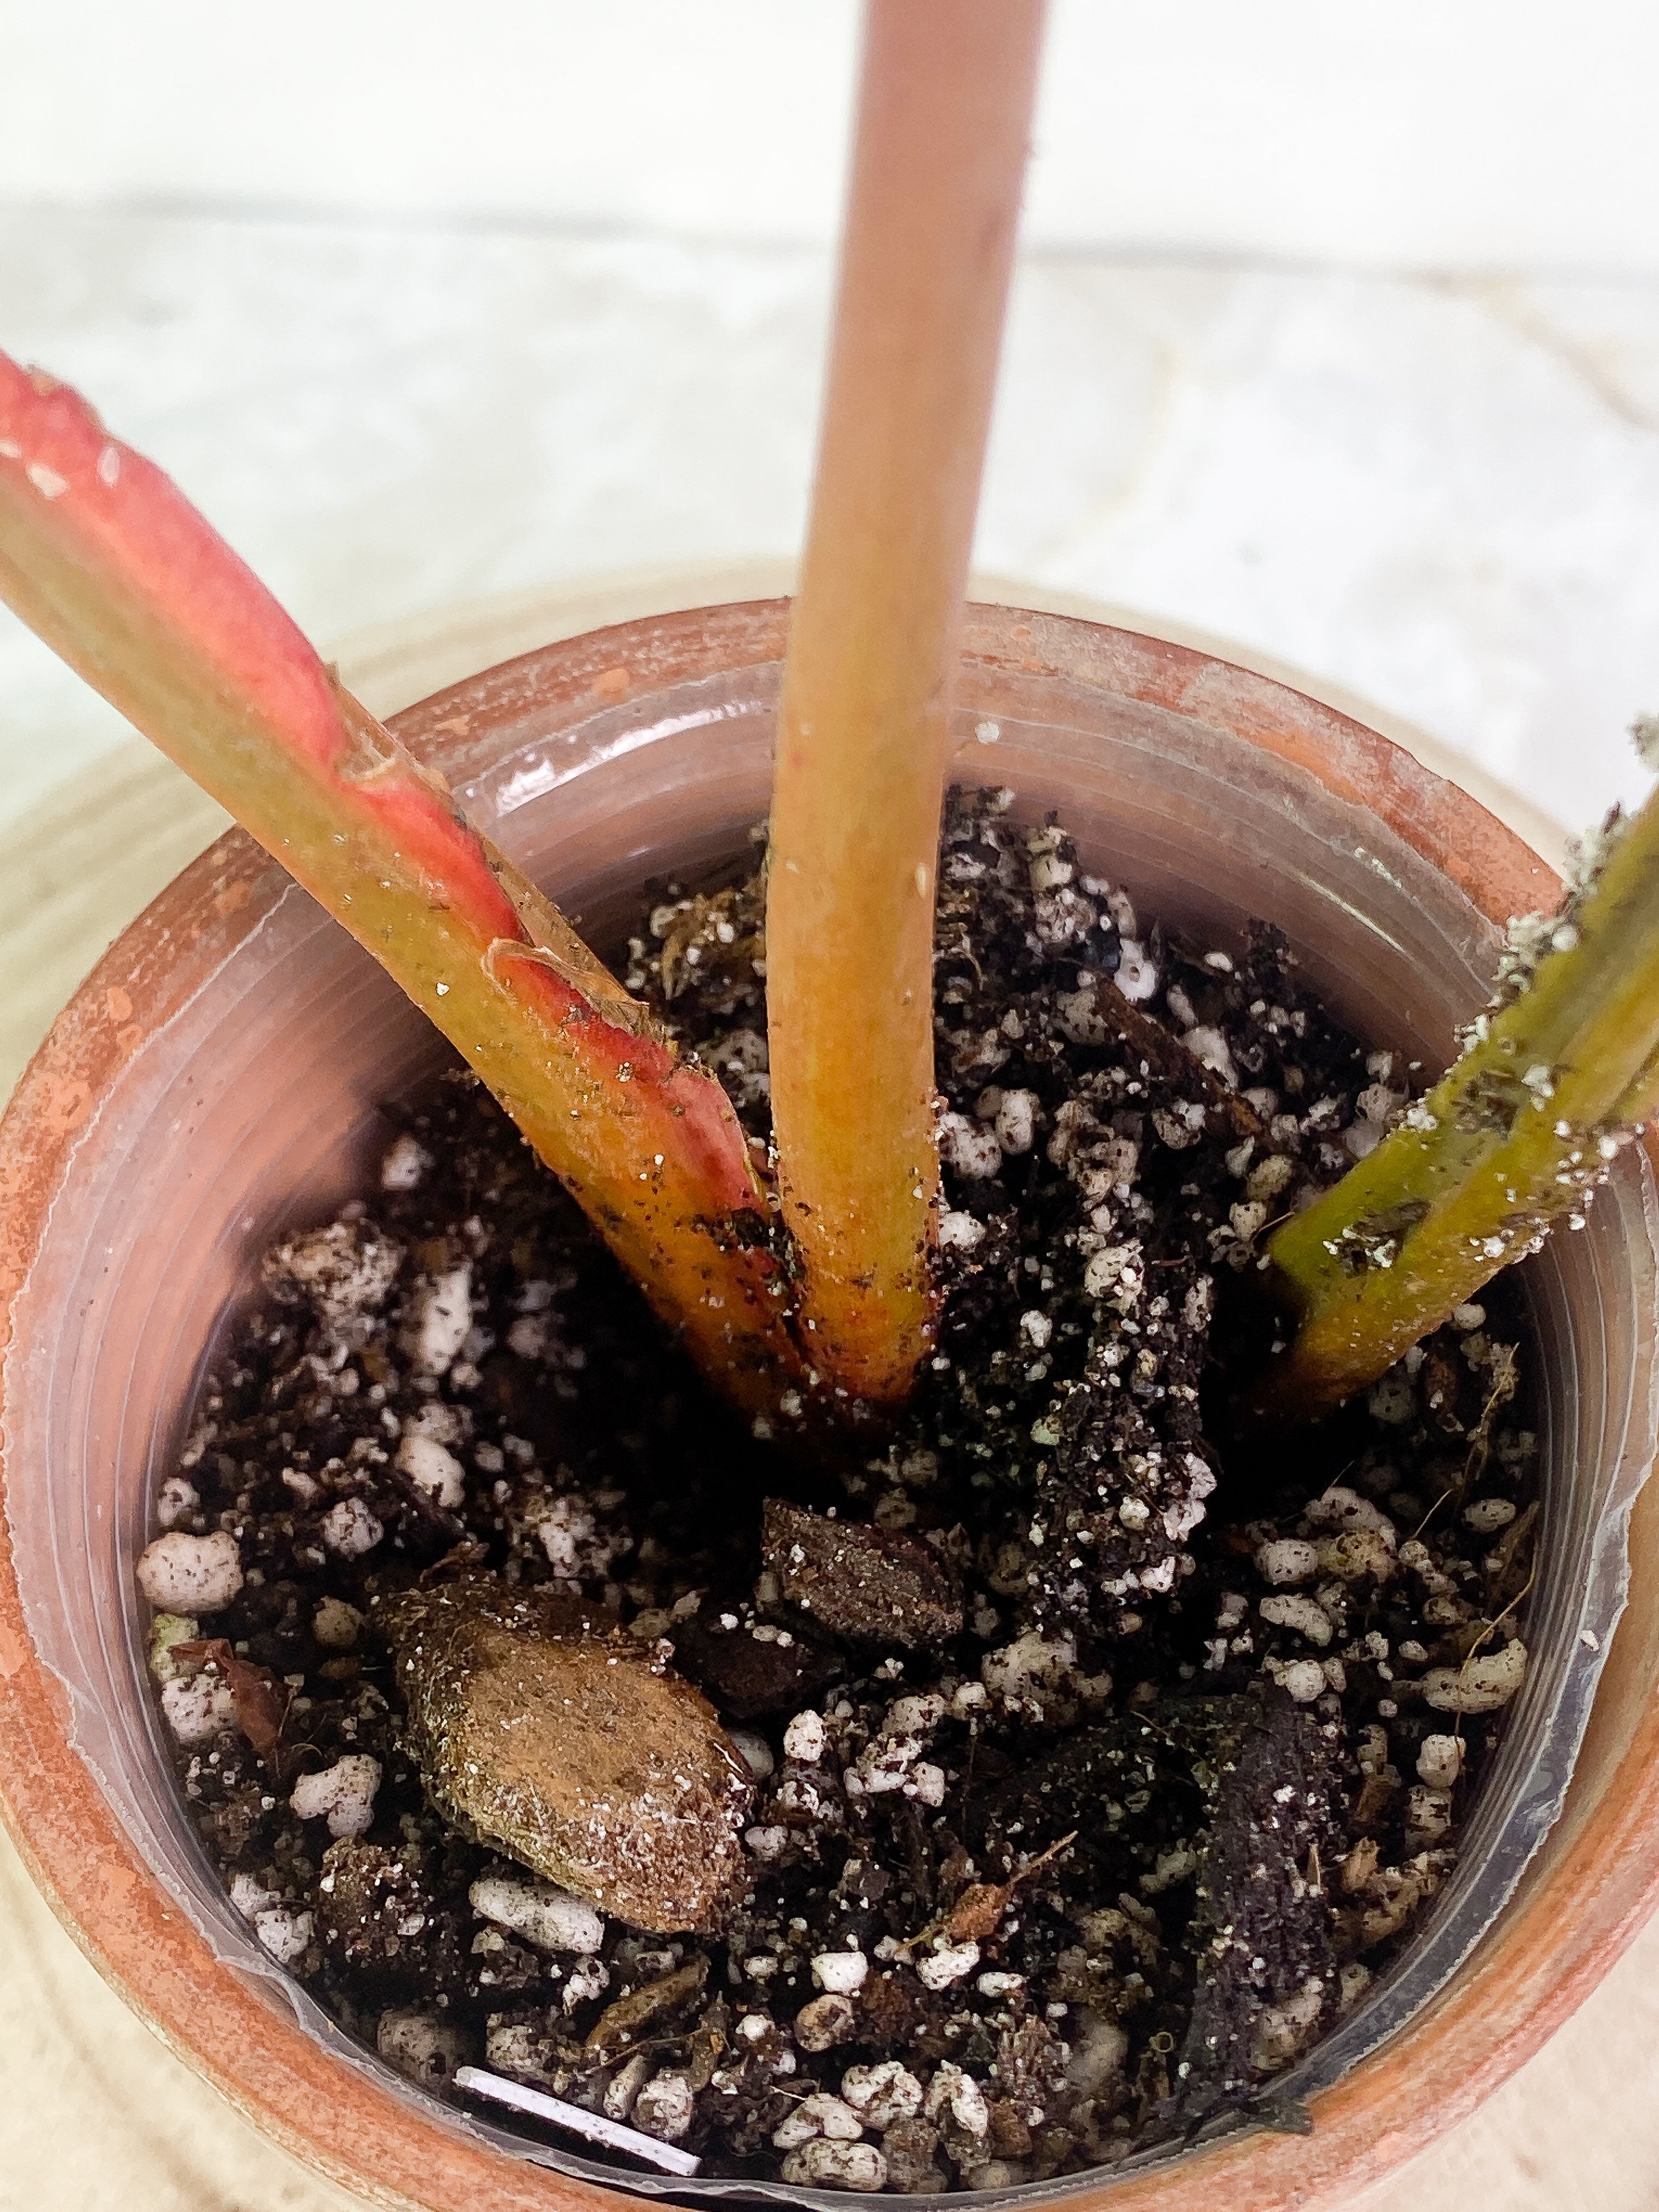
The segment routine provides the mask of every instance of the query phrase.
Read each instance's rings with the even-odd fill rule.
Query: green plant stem
[[[1561,948],[1546,951],[1527,988],[1484,1021],[1484,1031],[1425,1100],[1337,1185],[1278,1230],[1267,1246],[1267,1286],[1296,1326],[1292,1341],[1248,1395],[1253,1411],[1279,1421],[1316,1418],[1370,1382],[1506,1264],[1534,1247],[1556,1220],[1581,1210],[1617,1152],[1659,1103],[1659,793],[1625,828],[1589,889],[1564,911]]]

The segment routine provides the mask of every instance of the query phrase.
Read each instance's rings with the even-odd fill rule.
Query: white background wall
[[[598,572],[793,556],[804,517],[859,13],[849,0],[0,0],[0,346],[78,382],[121,433],[168,468],[320,641]],[[976,559],[1024,588],[1079,593],[1281,660],[1418,726],[1573,824],[1645,787],[1623,732],[1659,694],[1659,0],[1055,0],[1025,229]],[[0,819],[58,788],[124,735],[119,721],[0,610]]]
[[[0,198],[632,227],[731,239],[820,240],[832,225],[857,15],[851,0],[0,0]],[[1028,225],[1036,245],[1331,259],[1350,265],[1659,272],[1659,10],[1647,0],[1056,0]]]

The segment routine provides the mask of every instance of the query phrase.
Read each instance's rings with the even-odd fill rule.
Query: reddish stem
[[[712,1378],[744,1405],[768,1408],[797,1370],[781,1278],[767,1252],[721,1225],[767,1207],[740,1126],[716,1080],[678,1060],[672,1045],[530,882],[469,826],[447,793],[325,670],[295,623],[162,472],[110,436],[76,393],[0,356],[0,593],[49,644],[222,803],[380,961],[478,1071]]]

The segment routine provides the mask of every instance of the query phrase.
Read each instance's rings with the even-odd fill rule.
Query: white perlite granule
[[[580,2005],[601,1996],[610,1985],[609,1970],[596,1956],[587,1955],[578,1959],[567,1977],[562,1997],[562,2008],[568,2015]]]
[[[898,2119],[912,2118],[921,2112],[924,2092],[921,2081],[897,2060],[888,2060],[872,2066],[854,2066],[843,2075],[840,2090],[843,2101],[863,2123],[881,2132]]]
[[[822,1758],[828,1740],[823,1717],[816,1711],[805,1711],[796,1715],[788,1724],[784,1733],[783,1747],[786,1759],[813,1765]]]
[[[1447,1667],[1431,1668],[1422,1679],[1422,1692],[1426,1704],[1438,1711],[1475,1714],[1496,1710],[1510,1702],[1525,1682],[1528,1653],[1517,1639],[1494,1653],[1472,1657],[1457,1668]]]
[[[810,2001],[797,2015],[793,2026],[794,2037],[802,2049],[813,2052],[822,2051],[850,2037],[856,2016],[851,1999],[842,1994],[831,1992]]]
[[[459,1354],[471,1328],[471,1263],[465,1262],[421,1285],[413,1295],[403,1331],[402,1343],[417,1372],[434,1376],[445,1375]]]
[[[1259,1601],[1258,1610],[1261,1618],[1271,1625],[1285,1627],[1304,1636],[1310,1642],[1321,1648],[1329,1644],[1333,1632],[1330,1620],[1313,1598],[1305,1595],[1287,1594],[1266,1597]]]
[[[465,1503],[466,1491],[465,1470],[447,1446],[417,1426],[410,1426],[399,1443],[396,1463],[399,1469],[443,1511],[456,1511]]]
[[[1324,1670],[1318,1662],[1310,1659],[1293,1661],[1277,1668],[1277,1678],[1280,1686],[1295,1702],[1302,1704],[1310,1703],[1323,1693],[1327,1686]],[[1275,1671],[1271,1662],[1268,1671]]]
[[[276,1892],[266,1890],[254,1876],[245,1872],[234,1876],[229,1892],[232,1906],[250,1923],[261,1946],[278,1964],[291,1965],[299,1961],[311,1943],[314,1927],[313,1914],[285,1904]]]
[[[321,1317],[338,1326],[379,1310],[394,1283],[403,1257],[401,1247],[362,1223],[337,1221],[292,1240],[270,1252],[262,1266],[264,1280],[275,1295],[289,1303],[310,1302]]]
[[[1259,1547],[1255,1556],[1255,1565],[1266,1581],[1275,1585],[1291,1585],[1308,1580],[1316,1571],[1319,1563],[1319,1547],[1304,1539],[1282,1538],[1267,1540]]]
[[[1475,1500],[1464,1509],[1463,1518],[1466,1524],[1479,1535],[1490,1534],[1506,1526],[1516,1517],[1516,1508],[1513,1502],[1505,1498],[1492,1497]]]
[[[460,2030],[435,2014],[410,2008],[395,2008],[381,2014],[376,2031],[377,2051],[412,2080],[424,2087],[433,2087],[449,2080],[465,2057],[465,2039]]]
[[[985,2136],[989,2130],[989,2110],[982,2085],[953,2062],[944,2061],[936,2069],[927,2089],[924,2108],[927,2118],[936,2122],[946,2118],[966,2136],[976,2139]]]
[[[1202,1065],[1218,1076],[1229,1088],[1237,1089],[1237,1075],[1227,1040],[1220,1030],[1208,1025],[1194,1025],[1182,1036],[1181,1043]]]
[[[1000,1173],[1004,1152],[995,1131],[957,1111],[942,1115],[939,1126],[939,1141],[941,1158],[958,1176],[967,1182],[989,1180]]]
[[[820,2091],[806,2097],[775,2130],[772,2140],[776,2148],[791,2150],[820,2136],[841,2142],[858,2141],[864,2134],[863,2124],[856,2112],[838,2097]]]
[[[1416,1770],[1421,1781],[1434,1789],[1448,1792],[1453,1788],[1463,1769],[1463,1747],[1461,1739],[1448,1734],[1431,1734],[1424,1738],[1419,1750]]]
[[[199,1493],[190,1481],[181,1475],[174,1474],[167,1477],[162,1485],[157,1498],[157,1516],[164,1528],[170,1529],[198,1511],[200,1505]]]
[[[944,1944],[927,1958],[918,1962],[916,1972],[924,1986],[937,1992],[966,1977],[977,1966],[981,1954],[978,1942],[969,1941],[957,1944]]]
[[[321,1520],[321,1534],[325,1547],[343,1559],[362,1556],[380,1543],[385,1534],[384,1527],[362,1499],[355,1497],[340,1500]]]
[[[1043,1697],[1058,1693],[1068,1683],[1076,1666],[1077,1645],[1067,1635],[1047,1638],[1033,1628],[1009,1644],[986,1654],[981,1661],[981,1683],[991,1694],[1018,1708],[1032,1705],[1040,1711]]]
[[[374,1799],[381,1779],[381,1766],[376,1759],[363,1753],[346,1754],[324,1771],[299,1778],[291,1794],[290,1806],[301,1820],[325,1818],[331,1835],[337,1838],[361,1837],[372,1825]]]
[[[264,1948],[279,1965],[292,1966],[302,1958],[312,1942],[314,1928],[313,1913],[278,1905],[258,1914],[253,1922],[255,1935]]]
[[[862,1987],[868,1972],[868,1960],[861,1953],[854,1951],[836,1951],[818,1954],[811,1960],[812,1974],[820,1988],[835,1994],[851,1995]]]
[[[242,1589],[244,1577],[236,1538],[223,1529],[202,1537],[173,1529],[149,1544],[137,1564],[137,1578],[143,1595],[160,1611],[193,1616],[217,1611],[229,1605]]]
[[[405,1133],[396,1139],[381,1158],[380,1182],[382,1190],[402,1193],[418,1188],[434,1164],[433,1158],[412,1134]]]
[[[885,2187],[888,2165],[881,2151],[868,2142],[842,2142],[820,2136],[790,2153],[783,2160],[781,2173],[787,2185],[836,2189],[852,2192],[873,2193]]]
[[[480,1915],[549,1953],[593,1954],[599,1950],[604,1939],[605,1922],[598,1910],[568,1892],[548,1883],[490,1876],[474,1881],[469,1892],[470,1902]]]
[[[664,2142],[678,2142],[689,2130],[694,2112],[694,2097],[686,2075],[665,2070],[647,2083],[638,2094],[632,2117],[638,2128]]]
[[[970,1249],[982,1242],[987,1232],[984,1223],[966,1211],[951,1210],[942,1214],[939,1218],[938,1234],[940,1244],[947,1249]]]
[[[1033,1148],[1039,1104],[1036,1093],[1025,1089],[1012,1089],[1003,1092],[995,1114],[994,1126],[1000,1147],[1004,1153],[1018,1157],[1030,1152]]]
[[[775,1772],[775,1762],[770,1747],[764,1737],[755,1731],[734,1728],[729,1731],[730,1740],[757,1780],[766,1780]]]
[[[1125,936],[1121,941],[1119,966],[1114,980],[1122,996],[1136,1005],[1151,1000],[1156,994],[1162,978],[1158,965],[1149,957],[1143,945],[1131,936]]]
[[[204,1673],[191,1677],[176,1676],[164,1683],[160,1694],[162,1713],[174,1738],[183,1747],[194,1747],[210,1742],[216,1736],[236,1727],[235,1702],[228,1684],[215,1674]]]

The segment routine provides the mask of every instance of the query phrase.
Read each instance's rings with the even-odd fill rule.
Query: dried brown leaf
[[[198,1670],[210,1665],[224,1678],[231,1692],[238,1725],[259,1758],[276,1773],[281,1773],[280,1746],[289,1702],[289,1692],[270,1671],[238,1656],[227,1638],[210,1638],[180,1643],[171,1648],[175,1663]]]
[[[968,1887],[953,1905],[944,1923],[944,1933],[954,1942],[986,1940],[995,1932],[1012,1896],[1013,1884],[975,1883]]]
[[[706,1954],[699,1954],[688,1964],[612,2002],[585,2039],[587,2051],[608,2058],[615,2057],[640,2039],[644,2033],[690,2003],[702,1990],[709,1964]]]

